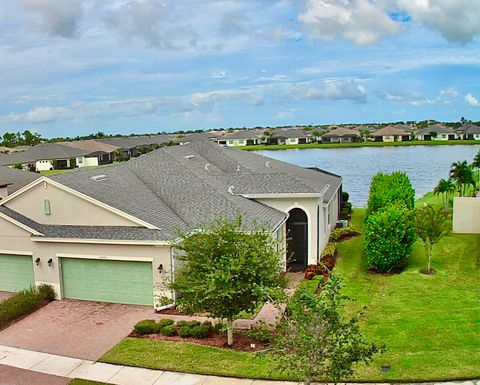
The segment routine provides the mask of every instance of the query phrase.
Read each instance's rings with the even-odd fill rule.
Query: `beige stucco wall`
[[[306,212],[308,220],[308,264],[316,264],[318,256],[328,243],[328,239],[332,229],[334,228],[338,218],[338,197],[337,192],[329,205],[324,204],[323,201],[316,198],[296,198],[292,197],[286,198],[256,198],[255,200],[286,213],[295,208],[300,208]],[[330,227],[328,224],[328,211],[330,211]],[[317,211],[320,214],[318,219]]]
[[[62,299],[61,278],[61,257],[73,257],[108,260],[147,260],[152,262],[152,270],[154,286],[152,290],[156,300],[162,296],[171,297],[171,293],[166,288],[165,284],[170,277],[171,269],[170,246],[113,245],[104,244],[58,243],[36,242],[31,239],[30,233],[0,217],[0,253],[9,254],[32,255],[32,262],[36,284],[47,283],[54,287],[59,299]],[[161,263],[165,269],[161,275],[157,269]],[[54,266],[49,267],[47,262],[51,258]],[[38,267],[34,262],[38,257],[41,261]]]
[[[472,198],[474,197],[455,197],[453,205],[453,231],[456,233],[463,233],[480,234],[480,197]]]
[[[28,191],[13,199],[4,205],[35,221],[42,224],[74,225],[121,226],[139,226],[138,224],[117,214],[63,190],[47,182],[38,184]],[[49,200],[51,213],[50,215],[45,215],[44,208],[44,204],[45,200]]]

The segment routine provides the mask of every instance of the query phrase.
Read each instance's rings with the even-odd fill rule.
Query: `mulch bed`
[[[173,342],[184,342],[220,348],[226,348],[239,351],[256,352],[263,350],[269,346],[268,344],[246,336],[240,332],[234,333],[234,341],[232,346],[228,346],[227,342],[227,338],[225,334],[217,333],[213,333],[208,337],[201,339],[190,337],[185,338],[178,336],[166,336],[159,334],[152,334],[144,336],[140,336],[133,332],[128,337],[143,338],[154,340]]]

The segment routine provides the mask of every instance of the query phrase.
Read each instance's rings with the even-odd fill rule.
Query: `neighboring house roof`
[[[75,148],[56,143],[43,143],[35,146],[28,150],[7,155],[0,158],[2,165],[10,165],[19,163],[23,164],[33,162],[40,160],[48,160],[67,159],[72,157],[76,157],[88,155],[88,151]]]
[[[273,129],[273,137],[276,138],[307,138],[312,136],[312,134],[303,130],[303,127],[300,127],[296,128],[284,128],[286,129],[281,128]]]
[[[430,133],[434,132],[438,134],[452,134],[454,131],[448,127],[440,124],[435,124],[427,127],[426,128],[415,131],[416,136],[417,135],[430,135]]]
[[[324,194],[323,199],[329,202],[341,183],[341,178],[330,174],[307,169],[254,154],[219,146],[210,142],[198,142],[180,146],[165,147],[119,165],[101,167],[93,169],[78,170],[68,173],[49,176],[54,180],[77,191],[153,225],[159,228],[165,240],[175,238],[178,230],[189,230],[220,217],[232,218],[240,213],[247,223],[266,223],[275,228],[285,220],[287,214],[241,195],[256,194]],[[96,181],[91,177],[105,175],[101,180]]]
[[[84,140],[68,142],[60,142],[59,144],[87,151],[91,153],[111,153],[115,151],[121,147],[112,144],[106,143],[101,142],[95,139],[90,139],[88,140]]]
[[[0,153],[10,153],[12,149],[8,147],[0,146]]]
[[[257,139],[263,137],[264,135],[265,130],[261,129],[255,130],[251,129],[253,130],[241,130],[226,134],[221,137],[220,137],[216,139],[223,140],[228,140],[243,139],[247,140],[252,139]]]
[[[10,194],[16,191],[32,182],[40,177],[40,175],[36,173],[20,170],[14,169],[7,167],[0,167],[0,185],[8,185],[8,193]]]
[[[177,135],[173,134],[171,139],[175,142],[180,143],[192,142],[203,141],[208,141],[219,137],[222,136],[222,132],[212,131],[206,131],[204,132],[196,133],[184,134],[179,137],[178,138],[178,133]]]
[[[465,134],[480,134],[480,126],[475,125],[471,124],[466,124],[461,127],[461,132]]]
[[[326,134],[322,135],[322,138],[339,137],[359,137],[360,135],[358,131],[356,130],[340,127],[333,130]]]
[[[152,136],[143,136],[121,137],[114,137],[97,139],[97,141],[111,145],[127,150],[132,149],[143,146],[149,146],[155,144],[167,144],[174,137],[170,135],[154,135]]]
[[[28,150],[32,148],[32,146],[28,145],[22,145],[18,146],[11,148],[11,152],[17,152],[24,151]]]
[[[392,136],[397,135],[401,136],[404,135],[408,135],[412,132],[407,128],[409,127],[405,126],[397,125],[399,126],[388,126],[376,131],[371,135],[376,136]]]

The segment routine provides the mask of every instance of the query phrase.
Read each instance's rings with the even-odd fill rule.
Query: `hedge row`
[[[218,327],[214,327],[211,322],[207,321],[201,323],[197,321],[179,321],[175,324],[172,319],[161,319],[158,323],[153,320],[144,320],[137,323],[134,327],[134,331],[137,335],[160,334],[167,336],[173,336],[178,335],[183,338],[193,337],[201,339],[206,337],[214,331],[216,331]]]
[[[378,173],[372,180],[365,221],[365,252],[368,268],[384,273],[388,273],[394,270],[402,269],[406,264],[411,253],[415,239],[415,231],[413,217],[414,202],[415,192],[406,174],[401,172],[395,172],[391,174]]]
[[[35,310],[41,303],[46,301],[49,302],[55,300],[55,293],[53,287],[49,285],[42,285],[24,290],[17,293],[12,297],[6,299],[0,302],[0,330],[9,323],[20,317],[28,314]]]

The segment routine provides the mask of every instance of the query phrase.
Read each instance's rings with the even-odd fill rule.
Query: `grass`
[[[144,339],[126,338],[99,359],[100,362],[142,367],[146,368],[202,374],[211,374],[223,376],[269,379],[288,379],[277,373],[272,373],[272,361],[270,357],[265,355],[257,355],[250,353],[180,342],[169,342]]]
[[[399,146],[406,146],[419,145],[426,146],[449,145],[467,145],[480,144],[480,140],[455,140],[451,141],[418,141],[396,142],[370,142],[348,143],[312,143],[304,144],[282,145],[258,145],[238,146],[239,149],[250,151],[271,150],[302,149],[319,148],[332,148],[355,147],[376,147]]]
[[[424,252],[420,242],[416,243],[408,267],[400,274],[391,276],[373,275],[365,273],[365,261],[362,254],[364,237],[355,238],[339,244],[340,259],[335,270],[343,279],[345,286],[344,293],[357,300],[346,308],[351,314],[366,306],[361,322],[367,336],[376,342],[386,344],[388,351],[369,367],[359,367],[354,381],[423,381],[474,378],[480,377],[480,329],[480,309],[478,284],[480,259],[480,235],[469,235],[451,234],[434,247],[433,266],[438,272],[433,276],[425,276],[418,272],[424,265]],[[353,220],[356,228],[362,229],[364,210],[356,209]],[[379,372],[379,367],[385,363],[391,364],[391,370],[388,374]]]
[[[75,169],[60,169],[58,170],[48,170],[40,171],[40,174],[43,175],[47,175],[60,174],[73,171]]]
[[[70,381],[68,385],[107,385],[106,383],[94,381],[82,379],[74,379]]]
[[[418,273],[424,265],[424,253],[420,243],[416,243],[407,268],[400,274],[389,276],[367,274],[363,254],[363,236],[358,237],[339,243],[338,248],[341,256],[335,270],[343,279],[344,293],[355,299],[346,306],[347,314],[355,314],[366,305],[361,321],[362,327],[369,339],[387,346],[387,351],[370,366],[359,365],[351,381],[370,382],[407,381],[412,382],[480,378],[480,308],[478,287],[480,260],[480,235],[451,234],[443,239],[434,249],[433,266],[437,271],[437,275],[427,276]],[[284,379],[281,374],[272,372],[272,361],[271,357],[199,345],[127,338],[104,355],[99,361],[125,365],[193,373],[266,379]],[[363,230],[364,209],[355,209],[351,223],[359,232]],[[389,373],[381,373],[380,366],[387,363],[392,367]]]

